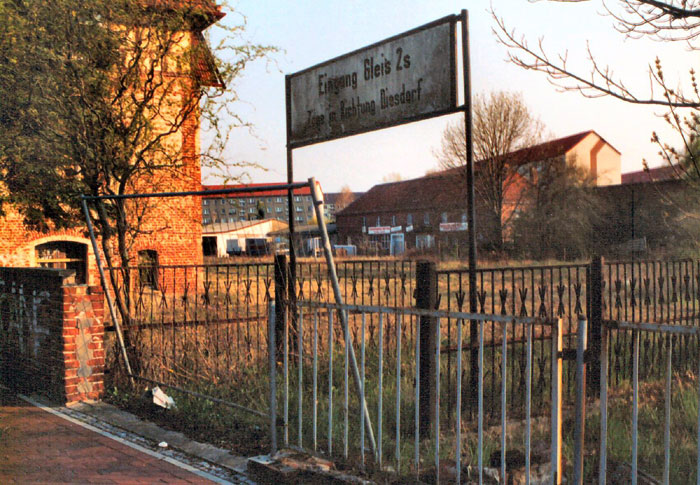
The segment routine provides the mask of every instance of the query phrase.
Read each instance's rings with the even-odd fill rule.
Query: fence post
[[[271,450],[270,455],[276,454],[277,449],[277,430],[276,426],[277,416],[277,399],[276,378],[277,352],[275,339],[275,335],[277,331],[276,318],[276,314],[277,306],[274,300],[269,303],[268,314],[268,334],[269,338],[268,345],[269,367],[269,412],[270,428]]]
[[[590,363],[590,371],[587,375],[587,379],[592,395],[598,396],[600,392],[600,355],[602,347],[601,344],[603,312],[602,308],[603,294],[603,266],[604,262],[602,257],[597,256],[592,259],[590,266],[588,287],[589,289],[589,340],[588,363]]]
[[[434,396],[436,391],[436,345],[437,319],[433,317],[421,316],[419,328],[420,349],[419,390],[420,437],[426,438],[430,436],[436,408]],[[416,267],[416,284],[415,295],[417,308],[422,309],[434,310],[437,303],[438,290],[436,264],[430,261],[418,261]]]
[[[286,255],[277,254],[274,258],[275,305],[274,307],[275,313],[275,325],[274,329],[276,345],[276,352],[277,356],[282,356],[282,347],[284,340],[284,330],[285,314],[288,298],[288,283],[289,267]]]
[[[574,478],[573,483],[577,485],[583,485],[583,479],[584,447],[585,437],[585,421],[586,389],[585,383],[586,375],[586,364],[584,358],[587,345],[587,320],[584,318],[579,318],[577,332],[576,365],[576,386],[575,409],[574,450]]]

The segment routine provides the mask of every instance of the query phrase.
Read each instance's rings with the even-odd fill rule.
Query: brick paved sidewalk
[[[206,484],[213,483],[205,478],[175,465],[144,453],[115,440],[92,431],[0,391],[0,484],[49,483],[96,483],[100,484],[127,483],[195,483]]]

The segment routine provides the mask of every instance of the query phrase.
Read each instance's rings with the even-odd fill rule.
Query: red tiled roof
[[[419,178],[408,180],[377,185],[353,202],[340,213],[344,215],[365,214],[388,211],[399,212],[409,212],[413,210],[427,210],[439,208],[442,210],[461,209],[464,205],[463,177],[456,177],[448,171]]]
[[[196,32],[194,36],[192,48],[193,52],[192,68],[195,77],[202,86],[225,88],[224,82],[216,65],[215,59],[201,32]]]
[[[651,169],[625,173],[621,175],[621,184],[644,183],[670,180],[679,178],[679,169],[677,167],[666,165],[667,166],[656,167]]]
[[[593,130],[582,132],[517,150],[510,153],[505,156],[510,162],[519,165],[530,162],[549,159],[564,155],[590,134],[595,134],[607,143],[604,139]],[[445,173],[459,171],[463,169],[461,166],[444,171]],[[481,161],[475,161],[475,171],[478,171]],[[614,147],[608,143],[611,148],[619,153]],[[438,175],[444,172],[438,172]]]
[[[535,160],[541,160],[548,159],[563,155],[573,148],[587,136],[590,134],[594,134],[607,143],[602,137],[592,130],[586,131],[564,137],[521,149],[507,154],[508,158],[519,164],[529,162]],[[618,153],[620,152],[608,143],[609,146]]]
[[[204,196],[204,198],[217,198],[226,197],[233,198],[256,197],[265,197],[274,196],[281,197],[287,195],[287,189],[283,188],[277,190],[273,190],[244,192],[222,195],[212,195]],[[237,188],[252,188],[277,185],[282,186],[286,184],[280,183],[261,183],[257,184],[241,184],[219,185],[202,185],[202,190],[217,190]],[[311,195],[310,187],[306,187],[298,188],[293,191],[293,195]]]
[[[464,177],[454,177],[457,172],[464,170],[461,166],[410,180],[378,185],[374,186],[363,196],[357,199],[340,213],[344,215],[354,215],[388,211],[407,212],[414,210],[428,210],[432,209],[449,210],[456,210],[461,209],[466,205],[463,199],[465,192]],[[517,164],[552,158],[563,155],[594,131],[590,130],[515,151],[507,155],[508,159]],[[475,162],[475,169],[478,173],[479,162]]]
[[[587,131],[565,137],[553,140],[512,152],[508,154],[508,158],[512,159],[518,163],[523,163],[528,161],[548,159],[563,155],[570,150],[593,131]]]
[[[197,81],[203,86],[225,88],[224,84],[214,58],[201,31],[225,16],[220,7],[214,0],[142,0],[147,8],[179,11],[188,18],[192,18],[194,22],[193,27],[194,36],[192,46],[192,72]]]

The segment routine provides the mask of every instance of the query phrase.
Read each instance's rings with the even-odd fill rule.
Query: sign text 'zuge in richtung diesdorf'
[[[301,146],[448,113],[454,110],[456,105],[456,76],[454,19],[446,18],[427,25],[289,76],[291,127],[290,142],[292,146]]]

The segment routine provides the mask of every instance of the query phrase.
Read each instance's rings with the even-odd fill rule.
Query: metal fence
[[[274,297],[273,270],[271,264],[217,265],[142,266],[126,268],[108,268],[108,274],[113,282],[117,302],[130,309],[121,323],[133,378],[218,402],[260,418],[268,415],[261,398],[267,387],[266,363],[268,358],[267,325],[267,305]],[[244,391],[234,384],[244,378],[252,384]]]
[[[433,481],[440,472],[439,459],[472,465],[476,473],[493,473],[489,458],[514,448],[531,451],[530,443],[551,440],[551,404],[576,398],[579,374],[572,352],[580,350],[581,318],[590,318],[586,336],[591,339],[598,324],[600,347],[591,346],[589,363],[600,359],[600,441],[598,471],[605,469],[609,396],[632,388],[630,457],[647,453],[638,444],[639,382],[663,382],[666,410],[671,405],[670,386],[688,372],[695,375],[700,358],[697,307],[700,302],[700,261],[601,262],[516,268],[484,268],[477,271],[477,315],[468,313],[468,272],[463,269],[436,271],[434,284],[437,295],[434,308],[415,309],[417,295],[430,289],[418,279],[416,261],[378,260],[338,261],[336,267],[348,325],[340,326],[341,307],[334,304],[325,262],[299,261],[293,293],[276,284],[276,268],[272,262],[120,268],[109,269],[116,291],[131,310],[124,326],[135,377],[226,404],[264,420],[277,411],[281,443],[327,454],[353,465],[378,470],[391,466],[399,474]],[[296,314],[276,325],[268,307],[274,300],[288,304],[295,297]],[[664,444],[663,477],[670,475],[668,461],[674,459],[673,445]],[[278,407],[270,408],[263,398],[273,383]],[[434,319],[432,343],[424,338],[425,319]],[[672,429],[665,410],[663,433],[670,436]],[[252,384],[243,392],[233,384],[243,379]],[[508,428],[508,420],[524,421],[527,426]],[[590,454],[591,437],[577,449]],[[356,361],[360,385],[355,384],[352,360]],[[427,349],[437,364],[426,368]],[[630,477],[640,470],[634,457]],[[589,467],[579,475],[593,480]],[[423,374],[430,371],[433,389]],[[362,415],[362,403],[367,402],[367,416]],[[468,468],[456,466],[457,476]]]
[[[700,262],[691,260],[653,261],[607,262],[603,266],[602,299],[601,303],[603,319],[611,321],[646,322],[697,327],[700,321],[698,317],[698,306],[700,302]],[[615,385],[632,379],[633,365],[631,350],[634,344],[633,332],[621,330],[609,333],[608,351],[609,377]],[[642,363],[642,377],[664,377],[662,373],[666,342],[665,336],[655,332],[644,332],[641,337],[639,357]],[[679,369],[695,371],[695,359],[697,355],[698,339],[690,334],[675,334],[675,364]]]
[[[377,259],[373,260],[337,261],[336,268],[340,290],[345,302],[362,305],[413,306],[415,283],[415,262],[408,260]],[[302,261],[297,264],[296,277],[297,291],[296,295],[298,300],[325,302],[332,300],[332,289],[328,274],[328,269],[325,262],[316,262]]]
[[[294,289],[280,287],[278,279],[288,280],[291,270],[288,264],[275,267],[272,262],[258,262],[177,266],[115,268],[110,270],[122,299],[130,306],[130,322],[125,322],[128,331],[150,327],[196,328],[205,333],[216,354],[222,349],[226,359],[216,366],[238,367],[251,364],[257,356],[264,354],[266,345],[266,306],[272,299],[323,302],[334,301],[326,262],[303,260],[296,265]],[[561,318],[564,323],[563,333],[564,347],[575,347],[576,320],[581,316],[592,317],[596,308],[603,319],[673,322],[684,325],[697,325],[699,263],[691,261],[659,262],[594,262],[587,264],[565,264],[530,267],[482,268],[477,271],[477,312],[520,317]],[[375,259],[338,261],[336,267],[341,295],[345,303],[375,306],[414,307],[421,292],[431,291],[430,286],[416,280],[417,262],[404,260]],[[469,278],[467,269],[436,270],[437,308],[448,311],[468,311]],[[632,369],[630,332],[617,332],[608,336],[609,377],[615,386],[630,381]],[[457,323],[448,318],[442,325],[443,351],[446,365],[444,387],[452,404],[456,395]],[[513,355],[508,368],[510,385],[522,392],[522,376],[526,367],[525,342],[521,327],[512,324],[509,329],[508,344]],[[659,336],[651,334],[642,338],[640,355],[644,375],[652,376],[663,356],[663,342]],[[545,334],[535,334],[536,389],[539,395],[549,393],[546,371],[549,337]],[[477,350],[476,326],[469,326],[465,339],[470,385],[475,383]],[[490,350],[500,345],[498,327],[491,322],[484,333],[488,368],[496,368],[499,364],[496,352]],[[676,358],[679,364],[690,360],[697,352],[694,340],[687,336],[678,336]],[[573,361],[564,361],[564,397],[570,400],[574,397],[575,369]],[[465,409],[472,417],[476,411],[476,400],[467,395]],[[491,381],[487,392],[496,394],[496,373],[488,372],[486,378]],[[367,331],[375,339],[378,324],[370,321]],[[395,335],[385,334],[386,346],[395,344]],[[597,306],[591,289],[597,286],[600,296]],[[590,331],[601,326],[593,318]]]
[[[560,386],[554,385],[550,396],[535,396],[535,387],[538,371],[534,365],[533,346],[536,334],[548,334],[551,342],[559,342],[559,326],[529,317],[514,317],[377,306],[300,302],[296,335],[285,323],[281,360],[280,371],[277,376],[277,364],[271,366],[271,431],[274,437],[281,420],[281,442],[285,445],[333,456],[363,469],[382,470],[388,465],[400,475],[440,481],[440,460],[454,459],[454,480],[461,481],[463,466],[472,465],[474,476],[482,479],[490,460],[484,455],[489,450],[496,452],[501,461],[496,472],[505,478],[507,449],[515,440],[517,449],[524,448],[528,474],[533,430],[531,420],[534,415],[558,413],[561,401]],[[476,422],[462,416],[465,362],[460,351],[456,353],[456,393],[450,398],[443,390],[446,368],[446,354],[442,352],[444,328],[448,320],[456,322],[456,345],[463,346],[468,321],[478,325],[478,352],[480,367],[477,394],[478,409]],[[521,327],[526,358],[522,393],[508,385],[508,361],[515,352],[507,339],[512,326]],[[433,328],[435,343],[432,388],[422,387],[427,346],[425,333],[421,334],[421,319],[437,319]],[[550,363],[560,361],[559,348],[550,344],[546,379],[558,383],[561,366]],[[511,411],[528,423],[520,432],[508,429],[508,416]],[[549,437],[560,437],[560,420],[555,415],[543,435]],[[486,346],[488,329],[495,327],[501,345],[490,349]],[[489,352],[496,354],[500,365],[493,369],[485,364]],[[275,309],[270,309],[270,336],[275,335]],[[498,409],[497,417],[490,419],[486,409]],[[353,379],[353,361],[357,364],[357,383]],[[540,425],[535,434],[541,440],[544,431]],[[510,401],[518,402],[518,409],[507,406]],[[496,374],[495,381],[487,379],[488,372]],[[368,329],[375,324],[376,333],[373,337]],[[495,400],[489,388],[495,382]],[[394,338],[385,340],[387,333]]]
[[[562,406],[564,381],[563,364],[567,353],[563,345],[563,319],[547,322],[535,318],[383,307],[304,302],[300,304],[299,332],[292,334],[287,325],[279,364],[271,357],[270,423],[273,436],[279,429],[281,445],[322,454],[371,473],[389,470],[401,478],[432,482],[482,481],[487,474],[505,484],[509,473],[507,454],[512,450],[523,450],[525,478],[533,478],[533,443],[548,443],[546,482],[556,484],[566,478],[573,483],[636,483],[643,477],[661,476],[661,483],[700,483],[700,413],[697,405],[700,394],[697,377],[689,382],[692,398],[687,402],[671,390],[683,385],[681,369],[675,356],[680,336],[698,339],[699,327],[652,323],[604,321],[601,354],[601,392],[598,413],[586,411],[586,383],[587,319],[577,320],[573,350],[575,390],[574,406]],[[474,420],[463,413],[466,360],[461,351],[456,354],[457,392],[451,398],[445,389],[444,326],[449,319],[456,322],[456,343],[464,343],[468,322],[477,322],[479,367],[477,393],[478,410]],[[617,332],[632,332],[632,373],[630,397],[608,383],[608,341]],[[665,341],[661,392],[650,386],[643,406],[641,345],[645,334],[657,334]],[[508,341],[512,324],[523,328],[526,362],[523,392],[509,387],[508,362],[515,354]],[[426,318],[436,318],[433,374],[428,406],[423,399],[424,337],[420,332]],[[538,329],[548,335],[546,379],[550,382],[549,394],[537,398],[536,338]],[[493,368],[488,364],[487,328],[495,324],[500,345],[494,348],[500,364]],[[496,400],[490,398],[488,372],[496,373]],[[357,356],[359,382],[353,382],[352,353]],[[369,321],[377,323],[377,338],[369,338]],[[383,335],[394,331],[396,337],[387,347]],[[274,329],[274,308],[270,308],[270,329]],[[620,460],[630,463],[620,476]],[[608,459],[612,442],[616,461]],[[348,325],[337,324],[345,312]],[[585,435],[597,425],[600,434]],[[692,455],[693,467],[687,468],[688,455]],[[700,374],[697,356],[692,363]],[[679,449],[690,441],[690,449]],[[689,426],[687,413],[695,423]],[[426,410],[429,426],[426,433]]]
[[[564,323],[563,338],[565,347],[574,347],[576,323],[580,317],[588,315],[588,300],[589,264],[563,264],[531,267],[499,267],[478,269],[476,278],[477,312],[522,317],[536,317],[542,319],[562,319]],[[449,311],[469,310],[469,278],[467,269],[437,270],[440,308]],[[518,382],[518,375],[523,373],[526,357],[523,344],[524,339],[517,326],[511,326],[509,344],[516,349],[510,366],[511,382]],[[546,352],[550,344],[548,335],[535,335],[535,344],[538,357],[535,364],[540,376],[544,376],[547,363]],[[564,363],[564,394],[570,398],[574,396],[574,365],[568,361]],[[494,326],[487,335],[486,347],[498,346],[500,341]],[[454,348],[453,341],[455,337],[454,324],[447,328],[447,348]],[[541,379],[536,383],[541,392],[546,392],[548,384],[547,380]],[[489,367],[497,366],[495,355],[491,353]],[[454,361],[454,357],[448,355],[448,367]],[[471,355],[471,363],[477,356]],[[470,338],[476,337],[470,333]]]
[[[609,450],[611,443],[630,440],[629,448],[625,447],[624,451],[630,462],[629,483],[636,484],[641,477],[661,476],[661,483],[700,483],[700,394],[697,346],[700,327],[686,325],[621,321],[606,321],[603,325],[600,378],[600,421],[598,483],[604,485],[610,476]],[[620,334],[630,335],[631,345],[630,351],[632,399],[620,399],[620,394],[610,401],[609,364],[614,361],[610,357],[608,345],[615,345]],[[661,358],[654,362],[651,373],[642,357],[644,341],[652,337],[661,342]],[[662,376],[663,388],[647,389],[646,401],[662,401],[663,409],[651,402],[641,406],[642,398],[640,383],[650,374]],[[684,383],[679,378],[688,367],[692,368],[695,379],[691,381],[691,398],[686,402],[682,394],[673,396],[672,389]],[[611,426],[611,401],[619,407],[620,402],[631,405],[621,427],[620,411],[616,409],[615,427]],[[695,349],[693,357],[686,362],[678,360],[677,356],[684,350],[680,343],[686,340],[691,340]],[[689,449],[681,449],[689,440],[693,442]],[[695,426],[689,426],[689,418],[695,421]],[[657,439],[660,427],[662,432],[662,439]],[[640,417],[644,418],[644,424],[640,424]],[[674,415],[678,423],[671,421]],[[660,467],[652,468],[660,463]]]
[[[288,300],[287,289],[276,282],[276,278],[287,280],[290,271],[288,266],[277,267],[277,275],[273,262],[190,265],[145,265],[122,268],[106,268],[116,301],[129,311],[119,313],[134,377],[142,380],[219,400],[243,410],[253,410],[259,416],[259,393],[239,393],[236,387],[224,384],[251,372],[267,360],[267,306],[272,299]],[[336,264],[342,293],[346,301],[380,305],[410,306],[414,288],[414,262],[394,260],[358,260]],[[296,280],[294,297],[298,300],[328,301],[332,294],[326,264],[315,261],[300,261],[296,267]],[[376,326],[371,324],[368,331],[374,336]]]

